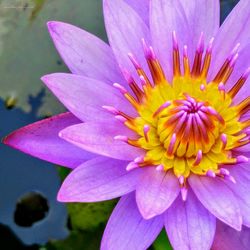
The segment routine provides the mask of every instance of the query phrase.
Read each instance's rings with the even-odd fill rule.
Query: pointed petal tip
[[[1,141],[3,144],[18,150],[22,150],[18,148],[17,143],[16,143],[18,139],[17,140],[16,134],[17,136],[18,132],[20,132],[22,128],[18,129],[12,132],[3,138],[2,139]]]
[[[48,81],[48,79],[47,75],[43,75],[45,76],[40,77],[40,79],[45,85]]]
[[[51,83],[51,79],[53,76],[54,75],[58,74],[56,73],[51,73],[53,74],[48,74],[41,77],[40,78],[41,82],[42,81],[48,88]]]
[[[68,203],[69,202],[75,202],[65,193],[64,189],[62,192],[62,187],[58,192],[57,196],[56,198],[58,202]]]
[[[1,139],[1,142],[6,145],[9,146],[13,146],[11,142],[11,140],[12,134],[15,132],[12,132],[12,133],[8,135]]]
[[[57,26],[58,27],[60,25],[67,24],[65,23],[60,21],[56,21],[52,20],[54,21],[48,21],[46,24],[49,31],[51,33],[55,32]]]

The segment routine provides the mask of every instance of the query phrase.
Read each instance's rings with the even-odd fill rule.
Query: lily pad
[[[153,249],[156,250],[173,250],[167,237],[166,232],[167,231],[163,230],[162,231],[156,240],[153,245]]]
[[[91,32],[104,39],[106,38],[103,22],[102,11],[102,1],[98,0],[76,0],[72,1],[64,0],[0,0],[0,60],[1,64],[0,71],[1,78],[0,85],[0,98],[4,99],[7,106],[17,106],[21,108],[26,112],[31,111],[31,106],[28,101],[30,96],[36,97],[42,90],[44,86],[40,80],[42,75],[54,72],[63,72],[67,71],[55,49],[47,31],[46,23],[50,20],[58,20],[70,23],[83,28]],[[38,116],[45,116],[60,112],[64,109],[47,90],[43,97],[43,102],[38,112]]]
[[[106,224],[107,221],[112,212],[113,209],[116,203],[116,201],[104,201],[106,202],[92,203],[76,203],[68,204],[68,211],[70,218],[71,225],[74,230],[80,230],[78,229],[91,231],[96,229],[96,228],[102,224]]]
[[[94,232],[74,231],[73,230],[67,239],[59,241],[52,241],[48,242],[45,246],[40,248],[39,250],[83,250],[81,249],[88,250],[96,250],[100,249],[100,244],[103,228],[100,229]]]

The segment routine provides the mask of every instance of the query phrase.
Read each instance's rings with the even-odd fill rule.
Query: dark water
[[[50,239],[59,239],[67,236],[67,231],[66,226],[67,216],[66,209],[64,205],[56,201],[56,195],[60,185],[60,181],[55,166],[31,157],[10,148],[0,143],[0,157],[1,161],[0,166],[0,223],[7,226],[26,244],[45,243]],[[17,202],[26,194],[32,192],[41,194],[47,201],[48,205],[48,211],[44,219],[41,220],[29,227],[18,226],[14,220],[14,215]],[[18,109],[7,110],[3,102],[0,100],[0,115],[1,119],[0,128],[0,136],[1,138],[12,131],[37,120],[36,112],[40,105],[43,97],[43,92],[42,90],[36,98],[29,98],[33,108],[31,112],[27,114]],[[38,204],[38,209],[44,208],[41,204]],[[5,234],[0,234],[0,242],[2,242],[1,237]]]

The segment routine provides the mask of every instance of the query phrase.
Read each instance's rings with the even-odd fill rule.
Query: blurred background
[[[57,101],[45,88],[40,79],[42,75],[54,72],[64,72],[68,71],[56,51],[47,31],[46,22],[50,20],[57,20],[71,23],[88,31],[107,41],[103,22],[102,7],[102,0],[0,0],[0,139],[12,131],[25,125],[64,111],[63,107]],[[0,144],[0,250],[21,250],[25,249],[54,250],[98,250],[103,230],[116,201],[110,201],[93,204],[64,204],[56,202],[56,195],[62,181],[68,173],[67,169],[35,159]],[[221,22],[239,0],[221,0]],[[162,233],[151,248],[155,250],[164,250],[171,249],[164,233]]]

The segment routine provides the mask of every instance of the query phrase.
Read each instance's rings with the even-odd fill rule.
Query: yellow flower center
[[[248,111],[250,102],[249,97],[236,106],[233,99],[247,79],[249,72],[244,74],[230,91],[226,92],[224,86],[233,71],[234,65],[238,56],[236,47],[232,53],[227,59],[216,76],[211,82],[207,82],[207,74],[210,66],[212,47],[212,40],[207,49],[204,58],[202,38],[196,52],[192,69],[187,56],[187,47],[184,47],[183,63],[180,61],[178,45],[174,34],[173,63],[173,71],[174,75],[172,83],[167,82],[160,64],[153,52],[152,48],[144,44],[145,54],[151,74],[152,80],[147,76],[134,57],[130,54],[130,59],[135,66],[141,81],[141,89],[131,76],[125,75],[134,95],[130,95],[121,85],[115,84],[137,111],[138,117],[130,117],[120,112],[121,116],[125,118],[124,122],[127,127],[135,132],[138,136],[137,140],[127,139],[128,144],[145,150],[145,156],[134,160],[139,167],[156,166],[157,170],[165,171],[172,169],[177,177],[187,178],[191,172],[200,175],[210,174],[219,175],[224,173],[226,169],[220,169],[221,165],[234,163],[247,160],[242,156],[234,157],[231,150],[249,143],[248,135],[244,132],[249,125],[249,121],[240,121],[241,116]],[[180,71],[183,64],[183,72]]]

